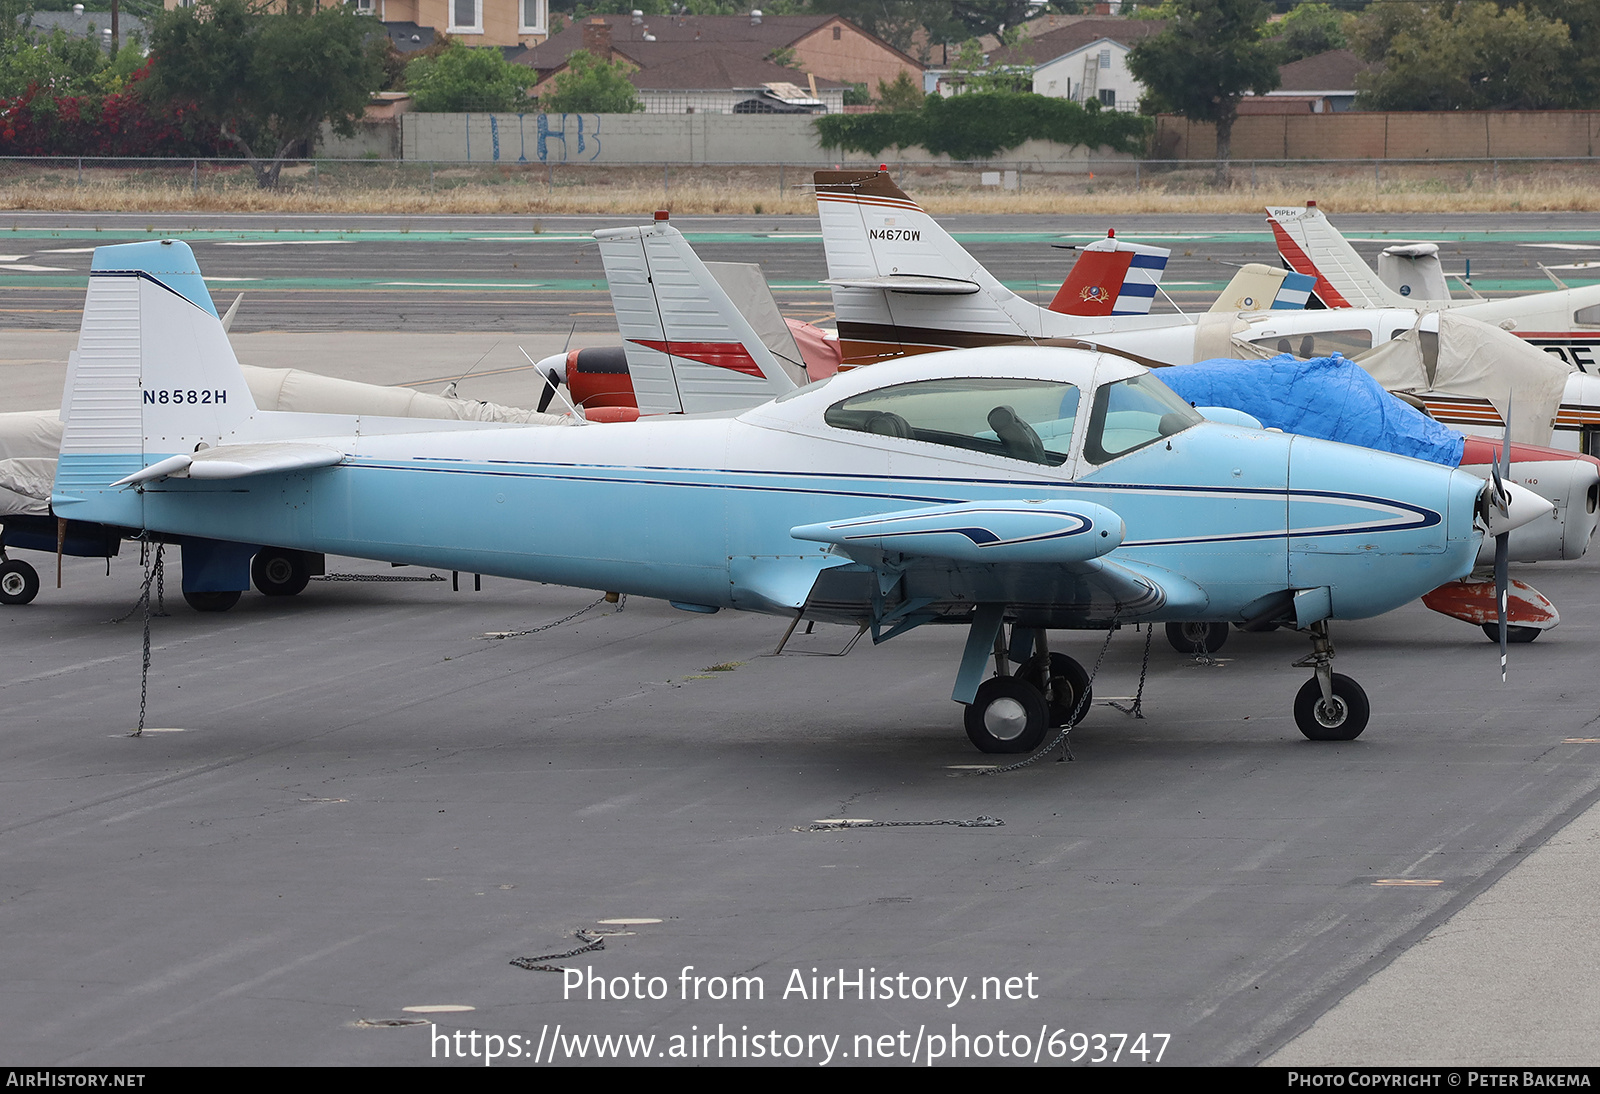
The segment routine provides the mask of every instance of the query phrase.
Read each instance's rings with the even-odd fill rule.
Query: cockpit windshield
[[[1154,376],[1141,374],[1100,386],[1096,391],[1084,448],[1084,458],[1095,464],[1104,463],[1179,432],[1203,420],[1203,416]]]
[[[939,444],[1046,465],[1060,466],[1068,457],[1080,390],[1071,384],[1050,381],[981,377],[919,381],[866,392],[831,406],[823,416],[827,424],[837,428]]]

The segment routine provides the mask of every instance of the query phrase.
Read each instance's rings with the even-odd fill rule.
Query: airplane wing
[[[857,565],[822,570],[804,605],[807,615],[870,618],[885,609],[884,587],[897,581],[897,602],[903,607],[912,602],[935,615],[966,612],[975,603],[1002,603],[1019,612],[1042,611],[1076,619],[1132,619],[1170,608],[1200,612],[1209,599],[1196,583],[1158,567],[1104,557],[1120,545],[1125,529],[1121,517],[1104,506],[1078,501],[1005,501],[942,505],[797,526],[790,533],[797,539],[827,543]]]

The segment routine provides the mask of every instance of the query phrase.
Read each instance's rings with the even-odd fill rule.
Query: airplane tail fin
[[[1313,297],[1324,307],[1407,307],[1407,300],[1384,283],[1312,202],[1305,207],[1268,207],[1268,217],[1280,255],[1293,271],[1314,278]]]
[[[1258,263],[1248,263],[1240,268],[1208,311],[1231,313],[1268,310],[1300,310],[1306,307],[1315,283],[1312,277],[1281,268]]]
[[[59,516],[139,527],[142,523],[140,495],[111,485],[157,461],[208,446],[244,441],[240,434],[257,409],[189,246],[181,241],[161,240],[97,248],[93,256],[78,346],[71,355],[61,409],[64,431],[51,504]]]
[[[1125,242],[1109,235],[1081,248],[1079,257],[1049,306],[1049,311],[1078,316],[1144,315],[1149,313],[1170,254],[1170,249]]]
[[[795,389],[806,382],[804,366],[792,333],[779,315],[760,273],[741,264],[703,264],[678,230],[659,220],[651,225],[595,231],[640,413],[694,413],[743,409]]]
[[[997,280],[882,171],[816,171],[816,193],[844,364],[857,365],[906,355],[1043,335],[1045,310],[1017,296]]]

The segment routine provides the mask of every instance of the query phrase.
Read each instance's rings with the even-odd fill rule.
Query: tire
[[[1228,625],[1224,623],[1173,622],[1165,624],[1166,636],[1171,646],[1178,652],[1186,654],[1204,653],[1209,654],[1219,651],[1226,643],[1229,633]]]
[[[1049,726],[1049,710],[1043,695],[1034,687],[1016,676],[991,678],[979,687],[975,700],[966,708],[964,723],[969,738],[980,751],[987,753],[1011,754],[1031,752],[1041,744]]]
[[[1350,677],[1335,673],[1332,677],[1332,689],[1337,710],[1333,712],[1324,711],[1321,689],[1315,677],[1302,686],[1294,701],[1294,714],[1297,725],[1306,738],[1317,741],[1347,741],[1356,739],[1365,728],[1370,716],[1370,705],[1364,690]]]
[[[12,559],[0,564],[0,604],[11,605],[25,605],[35,598],[40,588],[40,581],[36,570],[27,562]]]
[[[1088,675],[1080,663],[1064,654],[1052,652],[1049,656],[1050,664],[1049,686],[1043,692],[1048,710],[1049,726],[1055,728],[1065,727],[1076,710],[1077,716],[1074,725],[1085,717],[1093,698]],[[1019,678],[1036,686],[1039,679],[1039,661],[1036,655],[1016,672]]]
[[[1507,644],[1528,643],[1533,641],[1542,633],[1540,628],[1507,624]],[[1497,644],[1499,640],[1499,627],[1497,623],[1483,623],[1481,628],[1488,640]]]
[[[295,596],[305,589],[310,579],[310,568],[301,552],[286,549],[264,548],[255,555],[251,565],[251,575],[254,586],[265,596]]]
[[[183,595],[184,599],[194,610],[202,612],[224,612],[232,608],[239,600],[242,594],[239,590],[226,591],[194,592],[184,590]]]

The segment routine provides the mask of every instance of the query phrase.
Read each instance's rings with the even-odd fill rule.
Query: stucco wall
[[[412,112],[401,116],[403,156],[407,160],[528,163],[821,164],[840,160],[838,152],[821,147],[810,116],[735,115],[589,114],[431,114]],[[1020,166],[1025,171],[1088,171],[1091,149],[1031,140],[1016,149],[1000,153],[993,162],[1002,167]],[[879,159],[947,162],[949,157],[933,157],[920,147],[887,152]],[[1132,158],[1101,148],[1093,151],[1095,170]],[[846,158],[858,163],[865,157],[851,152]]]

